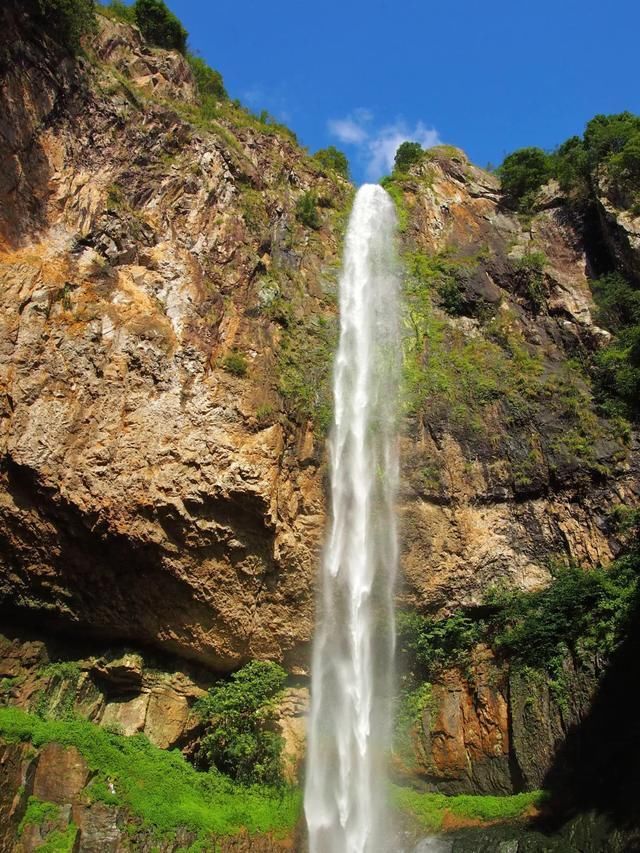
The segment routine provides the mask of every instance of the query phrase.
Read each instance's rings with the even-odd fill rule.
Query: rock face
[[[447,311],[434,305],[426,361],[437,374],[429,393],[410,413],[404,449],[404,567],[408,602],[433,611],[480,604],[488,586],[500,582],[529,590],[549,581],[549,560],[568,558],[586,567],[608,562],[619,548],[607,524],[607,515],[616,504],[639,502],[637,436],[616,432],[616,426],[597,416],[588,382],[572,362],[607,340],[608,333],[594,325],[588,279],[593,266],[581,226],[563,206],[544,207],[526,222],[503,208],[496,179],[471,165],[459,150],[434,149],[424,164],[402,183],[407,222],[403,238],[408,251],[438,257],[456,289]]]
[[[3,196],[0,232],[2,283],[2,370],[0,594],[5,607],[88,633],[152,644],[227,671],[254,657],[285,660],[290,667],[304,666],[311,629],[313,576],[323,514],[319,450],[306,417],[289,418],[280,391],[278,355],[305,316],[333,318],[331,298],[339,242],[333,222],[350,194],[346,183],[324,177],[291,139],[248,120],[230,130],[225,118],[198,130],[193,79],[181,56],[143,47],[132,29],[106,21],[92,45],[93,64],[76,65],[52,44],[29,36],[27,16],[11,4],[2,11],[4,32],[13,33],[11,63],[2,83],[2,112],[9,123],[1,139],[2,173],[17,176]],[[311,233],[295,216],[295,201],[310,187],[323,196],[322,228]],[[286,300],[286,319],[276,312]]]

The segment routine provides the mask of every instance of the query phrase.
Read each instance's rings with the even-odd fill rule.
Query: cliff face
[[[551,186],[538,212],[525,220],[504,208],[496,179],[471,165],[460,151],[436,149],[402,186],[407,222],[403,240],[412,252],[442,259],[435,275],[443,268],[456,290],[430,309],[426,356],[434,375],[418,379],[417,401],[410,401],[404,452],[405,573],[408,601],[434,609],[481,603],[486,586],[499,580],[526,589],[549,581],[549,558],[566,557],[586,567],[608,562],[619,548],[606,522],[613,505],[638,502],[637,438],[596,413],[587,373],[580,363],[610,337],[593,322],[593,303],[587,277],[594,273],[581,222],[573,218]]]
[[[308,346],[322,345],[334,322],[333,296],[339,241],[337,224],[351,191],[346,183],[323,176],[291,138],[233,113],[199,127],[194,82],[182,56],[145,47],[131,28],[104,20],[87,59],[77,65],[48,41],[25,36],[26,22],[10,8],[2,11],[10,56],[2,85],[2,249],[2,599],[14,612],[87,633],[159,646],[225,671],[253,657],[270,657],[300,667],[311,632],[312,583],[324,509],[318,466],[322,458],[310,410],[282,398],[283,381],[315,382],[316,376],[302,376],[291,343],[304,330]],[[296,200],[311,187],[320,197],[322,225],[313,232],[295,217]],[[317,325],[306,333],[307,317]]]
[[[285,130],[262,123],[227,101],[211,116],[202,107],[189,66],[180,55],[148,47],[133,28],[103,18],[82,59],[75,60],[33,27],[26,9],[5,3],[0,81],[0,407],[0,606],[5,622],[0,677],[11,681],[3,699],[31,710],[43,695],[51,709],[63,701],[93,721],[147,734],[156,745],[192,750],[200,731],[190,708],[215,677],[255,658],[281,661],[300,681],[288,691],[281,722],[293,764],[301,762],[314,580],[324,524],[324,439],[336,318],[335,283],[352,186],[311,159]],[[640,489],[637,435],[626,424],[598,413],[585,363],[609,336],[595,324],[589,279],[609,264],[638,277],[640,224],[600,187],[596,224],[571,213],[555,185],[546,187],[532,216],[523,218],[505,208],[496,178],[470,164],[461,151],[442,147],[389,186],[398,205],[406,274],[406,420],[402,439],[402,608],[441,616],[482,607],[490,586],[535,590],[549,583],[554,559],[595,567],[617,557],[623,545],[610,519],[616,505],[637,506]],[[598,660],[565,664],[571,702],[559,704],[549,685],[515,673],[480,644],[466,668],[447,667],[433,683],[430,701],[412,723],[410,757],[397,761],[397,774],[438,791],[506,793],[540,786],[562,740],[588,713],[600,674]],[[87,822],[86,838],[104,823],[114,850],[124,834],[115,816],[81,811],[87,775],[75,753],[27,755],[14,745],[6,759],[14,775],[1,796],[14,834],[27,795],[47,782],[51,767],[73,765],[77,784],[59,800]],[[75,660],[73,673],[52,675],[47,666],[55,659]],[[318,222],[306,222],[298,203],[306,197],[315,205]],[[68,639],[58,648],[50,638],[59,631]]]
[[[444,147],[429,151],[424,161],[389,186],[400,205],[407,274],[408,329],[405,354],[408,365],[407,424],[403,441],[404,476],[401,497],[403,524],[403,607],[446,616],[457,611],[482,614],[491,588],[536,590],[550,583],[554,564],[568,561],[586,568],[609,564],[625,547],[612,520],[616,506],[639,504],[638,436],[625,422],[599,414],[586,365],[611,336],[594,323],[594,306],[588,279],[616,267],[633,277],[636,223],[599,188],[597,229],[569,207],[555,184],[544,189],[532,214],[523,218],[504,206],[497,179],[470,164],[462,151]],[[508,792],[542,787],[559,745],[588,713],[601,673],[602,661],[590,655],[563,663],[561,697],[543,674],[513,671],[481,644],[464,667],[445,668],[434,680],[429,699],[412,728],[413,753],[398,763],[397,771],[443,791]]]

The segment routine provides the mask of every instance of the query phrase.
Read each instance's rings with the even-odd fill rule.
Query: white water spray
[[[340,311],[340,339],[334,367],[334,423],[331,441],[331,477],[332,523],[323,563],[312,667],[312,691],[305,805],[311,853],[387,853],[389,849],[385,762],[389,744],[394,636],[393,591],[397,560],[397,541],[394,504],[398,475],[396,425],[400,359],[398,307],[399,287],[394,242],[396,221],[393,202],[381,186],[364,185],[357,194],[348,227],[343,270],[339,287]]]

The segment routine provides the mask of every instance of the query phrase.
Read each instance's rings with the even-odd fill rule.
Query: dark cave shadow
[[[557,749],[553,763],[546,775],[543,786],[550,796],[541,815],[534,823],[545,833],[558,832],[570,822],[587,814],[606,819],[612,830],[623,832],[631,845],[623,849],[630,851],[640,850],[640,707],[638,685],[640,681],[640,589],[635,595],[626,627],[625,639],[612,656],[598,686],[588,713],[581,721],[570,728],[564,741]]]

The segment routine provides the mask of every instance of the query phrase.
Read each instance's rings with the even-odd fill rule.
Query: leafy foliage
[[[36,16],[38,20],[38,24],[42,27],[57,40],[73,52],[79,52],[82,36],[94,30],[96,25],[94,0],[36,0]]]
[[[420,143],[409,141],[404,141],[399,146],[396,151],[394,162],[394,170],[398,172],[407,172],[413,164],[419,162],[422,158],[424,153]]]
[[[201,58],[189,52],[187,59],[194,76],[201,101],[206,101],[210,99],[214,101],[225,100],[228,96],[223,81],[222,75],[217,71],[212,68]]]
[[[136,0],[134,7],[135,21],[146,41],[156,46],[185,53],[188,34],[180,21],[168,8],[162,0]]]
[[[528,592],[497,587],[489,591],[479,614],[459,611],[444,619],[433,619],[413,612],[400,614],[398,621],[399,647],[410,667],[418,667],[425,678],[430,679],[444,667],[465,665],[469,659],[469,651],[479,642],[486,643],[513,664],[557,674],[567,653],[577,656],[595,652],[608,657],[624,637],[629,618],[640,594],[640,554],[635,543],[629,552],[606,568],[586,570],[574,565],[555,567],[553,581],[544,589]],[[627,534],[637,534],[640,519],[637,512],[624,512],[622,507],[615,520]]]
[[[245,357],[240,353],[236,351],[232,351],[222,359],[222,365],[223,369],[235,376],[242,377],[246,375],[248,368],[248,363]]]
[[[501,181],[503,191],[507,199],[522,212],[530,209],[535,195],[540,188],[553,174],[553,159],[541,149],[536,147],[528,147],[519,150],[507,156],[497,171]]]
[[[318,150],[312,157],[325,168],[333,171],[348,180],[349,178],[349,164],[346,155],[333,145],[326,148]]]
[[[278,699],[284,686],[286,674],[282,667],[272,662],[252,661],[233,674],[229,681],[220,682],[209,691],[208,695],[198,702],[197,711],[206,722],[207,730],[201,742],[201,753],[209,763],[242,784],[254,784],[281,785],[283,780],[281,764],[282,738],[274,729]]]
[[[553,670],[568,651],[577,654],[596,650],[605,655],[610,654],[619,642],[633,603],[638,593],[638,573],[640,566],[637,556],[631,555],[616,562],[608,569],[602,568],[586,571],[576,566],[558,568],[552,583],[544,589],[532,592],[493,590],[486,601],[495,609],[489,621],[489,632],[493,646],[512,660],[535,668]]]
[[[43,720],[16,708],[0,708],[0,734],[5,740],[30,742],[37,747],[53,742],[76,747],[83,755],[95,776],[88,791],[98,782],[104,783],[111,779],[117,793],[107,801],[127,807],[134,816],[161,832],[171,832],[182,826],[197,831],[201,840],[209,839],[210,833],[233,836],[245,828],[249,833],[291,830],[298,817],[300,802],[298,793],[288,789],[275,790],[267,787],[241,787],[214,771],[196,771],[177,750],[166,751],[155,747],[142,735],[126,737],[107,732],[103,728],[84,720]]]
[[[541,251],[533,251],[524,255],[515,262],[516,276],[516,284],[523,288],[526,296],[535,313],[539,312],[545,301],[544,278],[544,268],[547,262],[546,256]]]
[[[436,619],[423,616],[414,612],[399,612],[397,620],[398,647],[404,658],[414,662],[419,666],[426,679],[432,679],[445,667],[464,665],[472,648],[481,638],[481,626],[470,617],[461,612],[457,612],[447,619]]]
[[[409,218],[409,213],[407,208],[401,183],[398,178],[397,173],[392,176],[385,176],[380,180],[380,184],[391,197],[395,205],[398,224],[398,231],[403,234],[407,229]]]
[[[317,207],[317,198],[314,192],[307,190],[298,200],[296,206],[296,217],[306,226],[315,230],[319,229],[321,223]]]
[[[627,112],[616,114],[595,116],[586,126],[583,138],[573,136],[550,155],[538,148],[523,148],[507,156],[498,171],[506,198],[521,211],[530,211],[538,189],[552,177],[557,178],[561,187],[573,200],[583,203],[592,201],[594,179],[604,167],[621,200],[634,204],[640,192],[640,117]]]
[[[597,322],[615,334],[610,344],[599,351],[595,357],[595,377],[599,398],[609,410],[619,410],[623,416],[637,417],[640,412],[640,291],[636,289],[620,274],[611,273],[593,281],[591,286],[598,309],[596,317]]]

